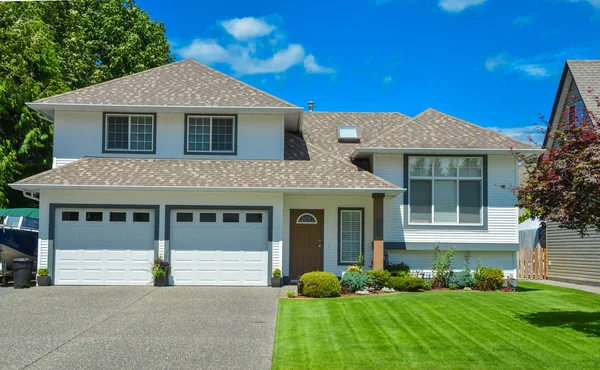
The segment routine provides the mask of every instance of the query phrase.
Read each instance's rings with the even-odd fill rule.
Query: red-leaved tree
[[[526,167],[527,177],[523,183],[515,189],[518,195],[518,206],[529,210],[532,216],[538,216],[550,221],[559,223],[561,227],[578,231],[581,236],[587,235],[591,231],[600,231],[600,122],[595,112],[600,108],[600,99],[596,96],[597,107],[586,107],[575,105],[562,114],[558,127],[554,128],[544,117],[539,117],[548,132],[547,150],[534,159],[519,153],[515,153],[518,159]],[[591,87],[588,93],[593,94]]]

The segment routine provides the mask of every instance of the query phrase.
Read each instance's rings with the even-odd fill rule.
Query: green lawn
[[[406,369],[539,369],[543,368],[570,369],[600,369],[600,295],[532,283],[521,283],[518,293],[445,292],[407,293],[392,295],[334,299],[280,299],[273,360],[273,369]]]

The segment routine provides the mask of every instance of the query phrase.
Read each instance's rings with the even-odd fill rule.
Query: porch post
[[[381,193],[372,193],[373,203],[373,269],[384,269],[384,240],[383,236],[384,232],[384,212],[383,203],[385,194]]]

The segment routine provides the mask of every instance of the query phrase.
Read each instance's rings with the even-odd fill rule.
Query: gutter
[[[13,183],[8,185],[15,190],[26,191],[34,191],[43,189],[64,190],[137,190],[150,191],[154,190],[163,191],[179,190],[196,191],[249,192],[270,192],[303,193],[325,192],[348,193],[383,193],[395,196],[406,191],[404,188],[308,188],[286,187],[210,187],[178,186],[160,186],[116,185],[69,185],[47,184],[23,184]]]
[[[353,160],[361,154],[386,153],[428,154],[444,153],[451,154],[451,153],[460,154],[466,153],[471,154],[509,154],[516,152],[526,154],[537,154],[546,151],[546,149],[537,148],[521,149],[496,149],[474,148],[392,148],[370,147],[357,147],[350,156]]]

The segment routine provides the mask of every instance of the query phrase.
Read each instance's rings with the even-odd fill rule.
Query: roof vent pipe
[[[313,101],[309,101],[308,104],[308,108],[309,112],[313,112],[314,110],[314,103]]]

